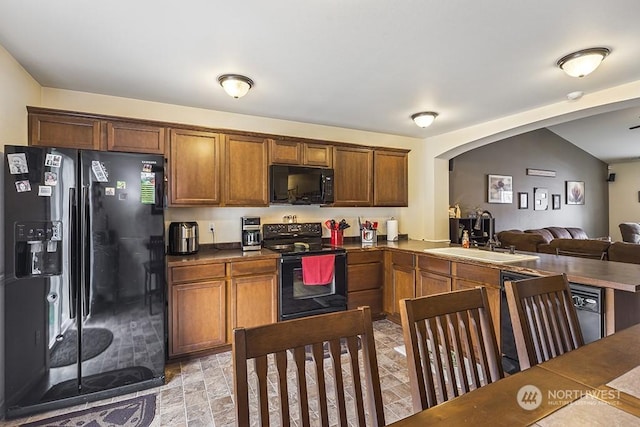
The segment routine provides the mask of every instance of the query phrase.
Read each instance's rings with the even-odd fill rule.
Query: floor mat
[[[102,373],[86,377],[83,381],[83,393],[90,393],[139,382],[153,378],[153,372],[148,368],[141,366],[135,366]],[[78,387],[77,380],[73,379],[55,385],[46,392],[42,400],[45,401],[78,395]]]
[[[108,348],[113,340],[113,333],[107,329],[101,328],[87,328],[83,330],[82,362],[88,360],[98,355]],[[77,362],[77,330],[73,329],[65,332],[63,340],[55,346],[51,354],[50,363],[50,368],[55,368],[70,365]]]
[[[33,422],[20,425],[24,427],[53,426],[79,426],[104,427],[108,426],[131,427],[148,427],[152,422],[155,416],[156,406],[156,394],[150,394],[118,402],[99,406]]]

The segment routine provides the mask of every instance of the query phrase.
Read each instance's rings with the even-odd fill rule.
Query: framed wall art
[[[543,188],[537,187],[539,188],[534,188],[534,203],[533,210],[547,210],[549,202],[548,193],[548,188]]]
[[[503,175],[488,175],[488,203],[512,203],[512,177]]]
[[[559,194],[553,194],[552,197],[552,209],[555,210],[559,210],[561,207],[561,195]]]
[[[519,192],[518,195],[518,209],[528,209],[528,193],[526,192]]]
[[[566,181],[566,205],[583,205],[585,202],[585,185],[583,181]]]

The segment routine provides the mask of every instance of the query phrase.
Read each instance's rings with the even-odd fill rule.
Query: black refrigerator
[[[165,321],[164,232],[164,158],[159,155],[88,151],[60,148],[6,146],[4,158],[5,301],[3,309],[5,329],[5,402],[7,419],[109,397],[163,384],[166,334]]]

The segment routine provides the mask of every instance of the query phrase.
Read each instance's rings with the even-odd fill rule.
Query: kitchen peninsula
[[[449,244],[410,240],[401,240],[397,242],[380,241],[372,246],[363,246],[360,242],[346,243],[348,268],[349,308],[366,303],[380,316],[385,316],[394,321],[399,322],[398,301],[403,298],[415,297],[483,285],[487,287],[496,333],[500,338],[500,272],[506,271],[530,275],[545,275],[566,273],[571,282],[605,289],[604,317],[606,335],[640,322],[640,265],[536,253],[536,259],[509,263],[501,263],[428,253],[424,249],[443,248]],[[230,348],[232,328],[277,320],[277,261],[280,255],[267,249],[250,253],[232,250],[201,250],[197,255],[168,257],[169,345],[170,357],[181,357],[205,351],[224,351]],[[199,325],[212,317],[207,328],[191,328],[189,322]]]

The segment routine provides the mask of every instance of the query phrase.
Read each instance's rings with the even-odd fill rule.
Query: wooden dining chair
[[[473,289],[450,292],[412,299],[402,299],[400,305],[401,319],[409,371],[409,377],[414,411],[417,412],[451,399],[472,390],[501,379],[504,375],[485,288],[478,287]]]
[[[250,419],[257,418],[257,425],[269,426],[271,422],[290,426],[293,419],[301,426],[318,425],[334,425],[383,426],[385,422],[370,308],[361,307],[357,309],[308,317],[249,328],[237,328],[233,332],[234,391],[238,426],[256,425],[256,420],[251,424]],[[369,420],[368,425],[365,416],[366,412]]]
[[[523,370],[577,348],[584,345],[584,341],[566,274],[548,276],[505,282],[505,289],[520,366]]]

